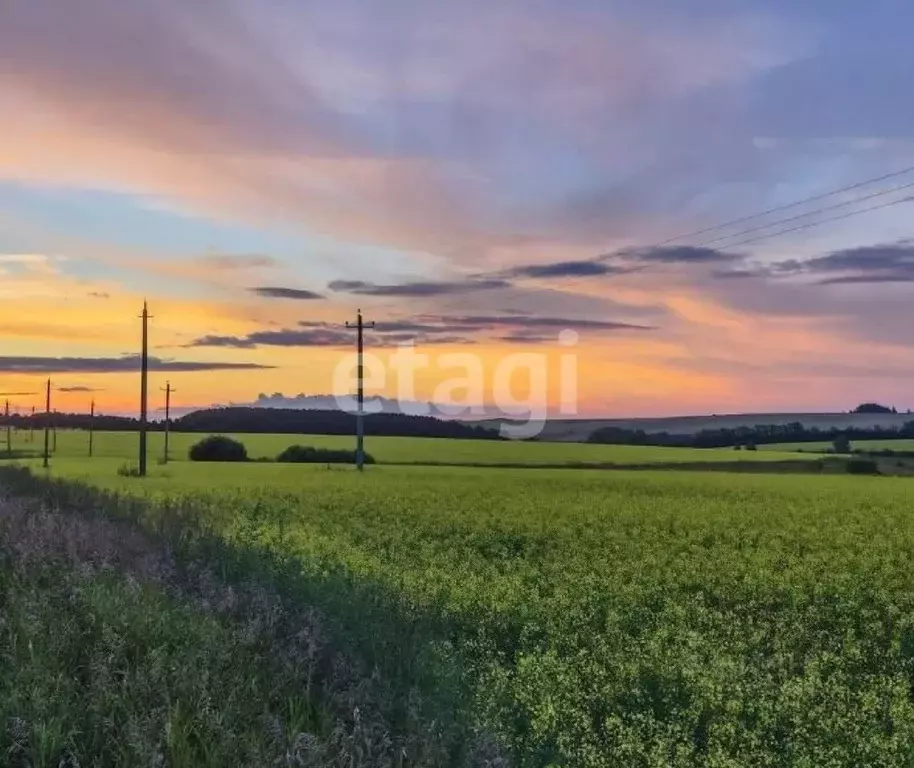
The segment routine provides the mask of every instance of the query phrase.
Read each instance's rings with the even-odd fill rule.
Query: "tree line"
[[[312,434],[339,435],[355,434],[356,416],[348,412],[323,410],[302,410],[238,407],[201,409],[171,420],[171,430],[178,432]],[[457,421],[448,421],[429,416],[380,413],[364,415],[365,435],[377,436],[431,437],[477,439],[502,439],[496,430]],[[17,429],[43,429],[46,423],[59,429],[93,429],[101,431],[135,431],[139,429],[139,419],[117,416],[53,412],[49,415],[39,412],[34,415],[12,414],[9,422]],[[148,421],[148,429],[152,431],[165,430],[165,420]]]
[[[702,430],[689,434],[673,434],[666,432],[648,432],[609,426],[595,430],[588,438],[589,443],[686,447],[702,448],[747,446],[788,442],[793,443],[831,441],[843,436],[850,440],[861,440],[914,438],[914,419],[898,427],[879,427],[867,428],[855,427],[820,429],[815,427],[806,427],[800,422]]]

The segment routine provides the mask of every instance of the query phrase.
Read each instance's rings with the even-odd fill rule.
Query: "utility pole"
[[[36,409],[33,404],[31,408],[30,430],[29,439],[30,443],[34,443],[34,433],[35,413]]]
[[[170,387],[170,382],[167,381],[164,390],[166,396],[165,403],[165,418],[164,441],[164,450],[163,463],[167,464],[169,460],[169,441],[170,419],[170,396],[175,390]]]
[[[12,458],[13,453],[12,444],[12,419],[11,408],[9,396],[24,396],[37,394],[33,392],[17,392],[13,393],[5,392],[0,393],[4,400],[3,416],[6,428],[6,448],[7,458]],[[22,425],[21,420],[16,430],[22,432]],[[34,406],[32,406],[33,422],[34,420]],[[21,416],[21,411],[17,410],[17,415]],[[32,425],[29,429],[33,429]]]
[[[147,467],[147,395],[148,373],[148,322],[149,316],[146,302],[144,299],[143,310],[141,315],[142,325],[141,377],[139,455],[139,475],[145,478]]]
[[[95,416],[95,402],[93,398],[90,405],[90,419],[89,424],[88,447],[88,456],[91,458],[93,454],[94,420]]]
[[[45,412],[46,418],[45,422],[44,437],[43,468],[49,468],[49,437],[51,405],[51,381],[49,377],[46,386],[46,408]]]
[[[364,413],[363,409],[364,397],[364,369],[363,362],[364,340],[364,327],[374,328],[374,322],[364,323],[361,309],[357,309],[357,322],[353,325],[347,321],[346,328],[356,327],[357,333],[357,403],[356,426],[357,431],[356,454],[356,466],[359,471],[363,471],[364,459]]]

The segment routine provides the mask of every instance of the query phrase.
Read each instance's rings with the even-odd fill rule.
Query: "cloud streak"
[[[505,274],[509,277],[542,279],[553,278],[594,277],[616,274],[624,274],[632,270],[622,266],[608,264],[601,260],[595,259],[593,260],[579,260],[561,261],[550,263],[525,265],[508,270]]]
[[[263,347],[346,348],[353,346],[355,337],[353,331],[342,326],[310,321],[302,321],[299,328],[257,331],[244,335],[206,335],[192,341],[187,347],[216,347],[246,349],[254,349]],[[364,331],[374,346],[387,346],[420,342],[440,344],[454,344],[471,343],[472,339],[454,334],[445,327],[399,322],[379,323],[378,327]]]
[[[269,298],[310,301],[324,299],[323,295],[309,290],[281,287],[263,286],[247,289],[252,293],[261,297]]]
[[[217,270],[230,272],[272,268],[280,266],[280,262],[271,256],[264,254],[209,254],[200,258],[198,262]]]
[[[608,254],[602,258],[621,258],[638,263],[647,264],[677,264],[681,265],[702,264],[716,264],[743,260],[743,255],[707,247],[684,245],[668,245],[666,246],[652,246],[640,248],[624,249],[614,254]]]
[[[627,248],[603,254],[590,259],[570,260],[521,265],[492,275],[496,277],[515,279],[535,279],[596,278],[627,275],[641,271],[648,267],[677,266],[698,266],[739,262],[746,257],[742,255],[712,248],[686,245],[668,245]]]
[[[136,355],[117,357],[60,357],[0,356],[0,372],[31,374],[90,373],[107,373],[136,372],[140,371],[140,357]],[[149,357],[149,371],[174,372],[191,372],[268,369],[273,367],[249,362],[216,362],[167,360],[156,357]]]
[[[207,335],[196,339],[186,346],[190,347],[222,347],[244,349],[254,349],[260,347],[338,347],[351,345],[353,337],[351,333],[342,329],[320,328],[318,329],[288,329],[257,331],[246,335],[235,336],[229,335]]]
[[[511,283],[506,280],[494,277],[482,279],[471,279],[456,281],[417,281],[383,285],[362,281],[341,280],[333,281],[328,285],[329,289],[335,292],[364,296],[385,297],[431,297],[463,294],[511,287]]]
[[[422,315],[422,319],[435,321],[445,327],[472,330],[512,327],[523,329],[541,329],[600,330],[604,331],[635,330],[643,331],[654,330],[656,327],[619,321],[584,318],[558,317],[514,314],[510,315]]]
[[[765,278],[774,279],[805,278],[820,286],[906,283],[914,282],[914,243],[907,240],[892,243],[835,250],[820,256],[804,259],[788,259],[766,263],[754,262],[750,256],[743,257],[743,264],[732,268],[712,271],[712,277],[725,280],[737,280],[747,278]]]
[[[793,272],[802,274],[823,275],[819,284],[911,282],[914,278],[914,244],[905,240],[896,243],[868,246],[834,251],[825,255],[808,260],[797,265],[793,262],[783,262],[777,266],[785,275]]]
[[[656,327],[612,320],[509,314],[505,315],[421,315],[411,319],[397,319],[379,322],[375,328],[365,330],[375,345],[387,346],[414,343],[441,344],[466,344],[478,342],[494,334],[496,340],[525,343],[537,341],[555,341],[554,335],[563,330],[606,332],[653,331]],[[245,335],[206,335],[193,340],[187,347],[216,347],[246,349],[265,347],[350,347],[354,341],[351,329],[319,321],[301,321],[298,328],[256,331]]]

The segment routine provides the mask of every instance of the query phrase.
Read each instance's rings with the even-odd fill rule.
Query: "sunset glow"
[[[343,326],[360,307],[377,325],[368,346],[383,362],[403,343],[414,343],[432,362],[417,378],[415,398],[430,401],[446,375],[435,362],[453,352],[475,354],[486,372],[485,402],[493,401],[493,372],[506,355],[539,350],[555,367],[562,328],[576,330],[579,416],[642,416],[696,413],[846,410],[867,399],[914,408],[914,348],[910,339],[914,261],[907,175],[721,230],[715,226],[914,166],[908,107],[878,65],[890,51],[898,79],[913,55],[900,23],[846,14],[834,4],[748,3],[494,3],[322,3],[202,2],[8,0],[0,13],[0,114],[5,118],[0,153],[0,385],[20,411],[31,409],[50,375],[59,409],[136,413],[139,376],[118,360],[139,353],[141,303],[150,303],[150,354],[167,365],[151,370],[151,392],[171,381],[177,409],[255,401],[259,393],[330,394],[336,367],[353,349],[354,335]],[[854,198],[899,187],[870,203],[880,209],[773,237],[779,220],[798,217],[788,228],[855,211]],[[545,394],[551,411],[559,407],[554,375]],[[376,393],[397,395],[393,375]],[[824,215],[814,209],[844,202],[849,206]],[[194,370],[167,370],[169,361],[185,362]]]

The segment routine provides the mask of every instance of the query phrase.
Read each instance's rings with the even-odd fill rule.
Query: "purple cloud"
[[[325,298],[322,295],[308,290],[280,287],[275,287],[266,286],[250,288],[249,291],[261,297],[270,298],[298,300],[317,300]]]
[[[140,359],[138,354],[118,357],[50,357],[28,356],[0,356],[0,372],[31,374],[139,372],[140,368]],[[167,360],[155,357],[149,357],[149,371],[176,372],[214,371],[268,369],[272,366],[243,362],[215,362]]]

